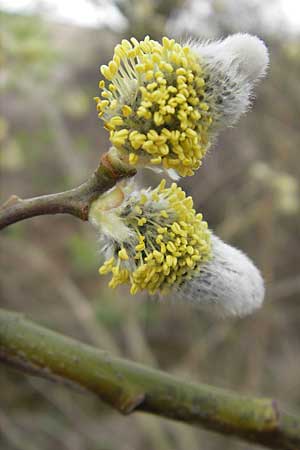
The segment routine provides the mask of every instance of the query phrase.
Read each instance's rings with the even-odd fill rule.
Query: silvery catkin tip
[[[224,40],[212,42],[191,42],[190,46],[199,56],[204,70],[208,75],[206,82],[208,95],[206,100],[211,106],[211,113],[213,114],[214,120],[211,130],[212,135],[222,128],[235,124],[242,114],[243,114],[249,109],[253,95],[253,88],[257,81],[265,75],[269,62],[269,57],[268,50],[265,44],[262,40],[255,36],[243,33],[238,33],[228,37]]]
[[[201,309],[208,309],[223,317],[230,316],[243,316],[251,313],[261,306],[264,298],[265,289],[263,280],[259,271],[250,259],[241,251],[225,243],[220,239],[212,234],[211,237],[211,248],[212,256],[210,260],[202,265],[200,271],[194,275],[191,279],[186,281],[174,290],[173,296],[178,300],[184,303],[189,302]]]

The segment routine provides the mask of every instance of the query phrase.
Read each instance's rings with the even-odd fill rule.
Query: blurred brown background
[[[253,109],[233,128],[225,131],[197,174],[181,183],[187,192],[193,195],[198,210],[203,213],[211,228],[225,240],[245,250],[263,271],[267,286],[267,298],[262,310],[243,320],[217,320],[186,307],[148,301],[143,298],[129,296],[126,290],[111,291],[106,286],[107,280],[99,276],[97,270],[102,260],[97,248],[95,231],[88,225],[68,216],[45,216],[14,225],[0,234],[0,306],[23,312],[45,325],[128,358],[162,369],[186,379],[205,382],[250,394],[275,397],[294,413],[300,410],[300,271],[299,125],[300,105],[300,26],[283,14],[279,3],[272,1],[245,1],[121,0],[112,2],[88,1],[60,2],[60,7],[71,5],[73,17],[53,15],[53,10],[41,2],[4,2],[1,10],[0,77],[1,100],[0,119],[1,202],[14,193],[26,197],[63,190],[84,181],[97,164],[101,153],[108,149],[108,138],[96,113],[93,97],[98,94],[99,66],[108,61],[116,43],[124,37],[143,38],[147,33],[158,40],[162,36],[216,38],[238,31],[246,31],[257,34],[265,40],[270,50],[271,64],[268,77],[259,87]],[[125,418],[105,406],[96,397],[76,393],[45,381],[27,377],[0,366],[0,450],[244,450],[258,447],[141,413]],[[159,179],[147,171],[145,183],[156,183]],[[17,8],[18,4],[32,4],[23,12]]]

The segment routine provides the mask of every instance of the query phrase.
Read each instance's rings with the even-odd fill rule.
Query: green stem
[[[0,310],[0,361],[39,376],[62,381],[85,389],[95,393],[105,402],[122,413],[128,414],[136,410],[148,412],[199,426],[225,434],[230,434],[273,449],[294,450],[300,448],[300,419],[289,415],[282,411],[275,401],[268,399],[259,399],[241,395],[207,385],[184,382],[160,371],[150,369],[141,365],[113,357],[107,353],[37,325],[18,314]]]

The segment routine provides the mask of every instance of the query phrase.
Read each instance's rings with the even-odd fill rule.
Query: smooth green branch
[[[107,353],[42,327],[26,319],[22,315],[0,310],[0,361],[39,376],[83,388],[96,394],[105,402],[125,415],[135,411],[143,411],[195,425],[224,434],[234,435],[248,441],[273,449],[294,450],[300,448],[300,418],[293,417],[282,411],[275,401],[267,399],[259,399],[240,395],[221,389],[201,384],[194,384],[179,380],[163,372],[151,369],[138,364],[114,357]]]
[[[70,214],[82,220],[88,220],[88,213],[91,202],[104,192],[113,187],[115,183],[125,177],[133,176],[136,172],[133,168],[129,166],[122,161],[111,151],[103,156],[97,169],[86,182],[76,188],[59,193],[41,196],[28,199],[22,199],[14,195],[0,208],[0,229],[17,222],[25,219],[41,215],[52,214]]]

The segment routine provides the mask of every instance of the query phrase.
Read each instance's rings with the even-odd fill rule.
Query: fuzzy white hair
[[[189,46],[199,55],[206,75],[206,83],[207,101],[210,105],[215,117],[212,129],[212,135],[218,130],[227,126],[233,125],[243,113],[247,111],[251,102],[253,87],[256,82],[265,75],[269,61],[269,57],[267,48],[263,41],[257,37],[244,33],[238,33],[228,37],[221,41],[200,43],[194,42],[189,42]]]
[[[243,316],[251,313],[261,306],[264,298],[265,291],[263,279],[259,271],[250,259],[241,251],[225,243],[220,239],[212,234],[211,236],[212,250],[212,257],[210,261],[202,265],[200,271],[189,280],[176,287],[172,293],[173,298],[184,303],[188,302],[199,308],[212,310],[216,314],[224,317],[229,316]]]

